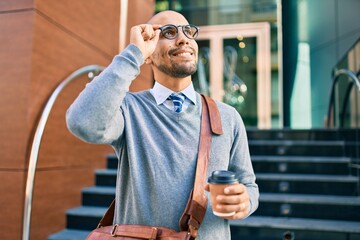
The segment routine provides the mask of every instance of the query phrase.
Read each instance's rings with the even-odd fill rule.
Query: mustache
[[[196,51],[193,47],[189,46],[185,47],[180,47],[169,50],[168,54],[169,53],[171,55],[179,51],[183,51],[185,50],[189,51],[190,50],[194,55],[196,52]]]

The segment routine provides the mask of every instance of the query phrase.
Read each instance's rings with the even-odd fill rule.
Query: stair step
[[[90,232],[91,231],[86,231],[71,229],[65,229],[57,233],[53,234],[48,237],[48,240],[82,240],[86,239],[86,238]]]
[[[256,156],[251,156],[252,161],[254,170],[257,173],[297,173],[320,174],[345,175],[350,173],[349,166],[351,160],[350,158],[342,157],[330,157],[298,156],[258,156],[254,155]]]
[[[275,163],[280,162],[285,162],[294,163],[298,162],[315,163],[322,163],[326,164],[330,163],[349,164],[347,163],[351,162],[351,158],[346,157],[342,157],[316,156],[273,156],[265,155],[263,156],[259,155],[255,155],[251,157],[252,161],[267,162]]]
[[[291,203],[297,203],[318,204],[347,205],[360,206],[360,197],[358,196],[354,197],[350,196],[330,196],[318,195],[296,194],[278,194],[264,193],[260,195],[260,200],[263,201],[276,202],[281,201]]]
[[[360,131],[356,130],[328,129],[295,130],[289,129],[276,129],[262,130],[247,128],[251,156],[260,191],[260,204],[258,210],[249,218],[242,220],[230,221],[232,232],[232,239],[253,240],[275,240],[284,239],[284,232],[290,232],[295,234],[296,239],[307,240],[321,240],[325,239],[344,240],[360,240],[360,203],[359,190],[357,184],[358,179],[350,175],[358,176],[359,171],[355,166],[351,172],[350,166],[358,156],[358,150],[360,146],[357,139]],[[83,201],[81,207],[70,209],[66,212],[67,222],[67,228],[62,231],[49,236],[49,240],[76,240],[85,239],[91,230],[95,228],[115,196],[115,189],[118,160],[115,154],[108,154],[107,159],[107,169],[96,170],[96,185],[82,190]]]
[[[360,221],[360,197],[356,196],[339,196],[296,194],[260,193],[260,202],[258,210],[254,214],[257,216],[268,216],[281,217],[285,216],[289,217],[322,219],[354,221]]]
[[[335,232],[360,233],[360,223],[356,221],[348,221],[330,220],[312,219],[298,218],[276,217],[271,217],[261,216],[263,217],[255,216],[251,216],[247,218],[242,220],[235,220],[230,222],[231,226],[242,227],[262,227],[279,228],[296,230],[309,230]]]
[[[311,141],[303,140],[249,140],[249,143],[255,145],[274,145],[279,146],[277,145],[286,146],[309,146],[313,145],[320,146],[341,146],[341,148],[344,144],[344,141],[338,141],[340,140],[332,141],[324,141],[326,140],[320,141],[315,141],[309,140]]]
[[[118,165],[118,159],[115,154],[109,154],[107,157],[107,169],[117,169]]]
[[[115,169],[99,169],[101,170],[96,170],[96,178],[95,183],[96,181],[96,186],[111,186],[115,187],[116,185],[116,180],[117,170]]]
[[[67,216],[67,228],[70,229],[87,230],[91,230],[95,229],[108,208],[106,207],[96,207],[86,206],[82,206],[80,207],[74,208],[67,210],[66,214]]]
[[[108,207],[115,197],[115,187],[114,187],[92,186],[94,187],[89,187],[82,190],[82,206],[87,206]]]
[[[330,183],[335,182],[356,183],[357,181],[357,177],[347,175],[345,176],[324,175],[308,174],[286,174],[258,173],[260,174],[256,174],[257,179],[272,180],[277,180],[294,181],[298,181],[311,182],[315,181],[322,182],[328,182]]]
[[[259,187],[263,193],[267,192],[280,193],[288,193],[311,194],[334,195],[348,195],[353,196],[357,195],[357,177],[351,176],[318,175],[302,174],[275,174],[259,173],[256,174],[257,180]]]
[[[288,155],[307,156],[343,156],[345,147],[343,141],[312,141],[290,140],[249,140],[249,146],[250,152],[252,156],[259,155],[275,155],[284,156]]]
[[[249,140],[257,139],[262,140],[266,139],[269,140],[279,140],[283,139],[292,140],[305,140],[309,141],[328,140],[337,140],[356,141],[358,134],[356,129],[296,129],[290,129],[286,128],[282,129],[272,129],[260,130],[256,128],[247,127],[247,135]]]
[[[263,139],[272,140],[282,140],[280,139],[297,140],[338,140],[339,136],[336,131],[326,129],[316,130],[314,129],[310,130],[278,129],[274,129],[260,130],[260,131],[256,128],[251,128],[247,127],[247,133],[248,139],[253,140],[251,139],[265,140]]]
[[[100,207],[84,206],[80,206],[82,207],[78,207],[67,210],[66,212],[68,215],[81,216],[98,217],[102,217],[107,209],[106,207]]]
[[[308,240],[312,240],[335,239],[337,240],[360,239],[360,226],[359,222],[351,221],[327,220],[298,218],[277,217],[255,216],[251,216],[243,220],[230,221],[232,232],[232,239],[253,240],[274,240],[283,239],[284,233],[290,232],[294,235],[295,239]]]

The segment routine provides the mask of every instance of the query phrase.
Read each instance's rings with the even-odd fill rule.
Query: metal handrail
[[[77,70],[71,74],[58,85],[52,93],[47,102],[42,112],[42,114],[37,126],[35,134],[33,140],[30,154],[28,172],[27,177],[25,197],[24,207],[23,226],[23,231],[22,240],[30,240],[30,225],[32,204],[32,200],[34,184],[36,169],[41,142],[42,137],[44,132],[45,126],[51,111],[54,104],[61,91],[71,82],[78,77],[84,74],[88,73],[90,80],[104,69],[104,67],[97,65],[91,65],[83,67]]]
[[[328,107],[327,120],[327,127],[329,128],[331,124],[331,113],[333,108],[334,102],[335,87],[338,81],[342,75],[348,76],[356,85],[358,89],[359,92],[360,90],[360,81],[357,77],[355,73],[350,70],[346,69],[339,69],[341,70],[337,70],[334,75],[332,84],[330,98]],[[334,126],[335,124],[335,118],[334,120]]]
[[[346,110],[349,100],[351,91],[354,85],[354,81],[353,81],[349,83],[347,87],[346,92],[344,96],[344,100],[342,108],[340,115],[340,127],[342,127],[344,126]],[[356,75],[359,80],[360,76],[360,69],[356,74]]]

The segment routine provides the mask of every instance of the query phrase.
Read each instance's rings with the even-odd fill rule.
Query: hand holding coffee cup
[[[233,172],[229,171],[219,170],[221,171],[216,171],[212,172],[212,174],[208,179],[210,193],[212,205],[212,207],[214,215],[221,217],[227,217],[235,215],[236,212],[234,211],[229,212],[224,210],[220,209],[217,208],[218,202],[218,196],[221,195],[225,195],[225,189],[229,186],[234,184],[238,184],[238,180],[237,180],[235,175]]]

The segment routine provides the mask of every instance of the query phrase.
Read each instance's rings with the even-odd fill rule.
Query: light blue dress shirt
[[[174,110],[174,106],[172,101],[167,98],[175,91],[168,89],[168,88],[157,82],[156,81],[153,87],[150,91],[151,93],[154,97],[156,101],[157,105],[159,105],[164,104],[168,109],[173,110]],[[186,96],[185,100],[182,106],[182,111],[186,111],[186,110],[190,103],[196,105],[196,93],[194,89],[192,82],[188,87],[187,87],[180,92]]]

